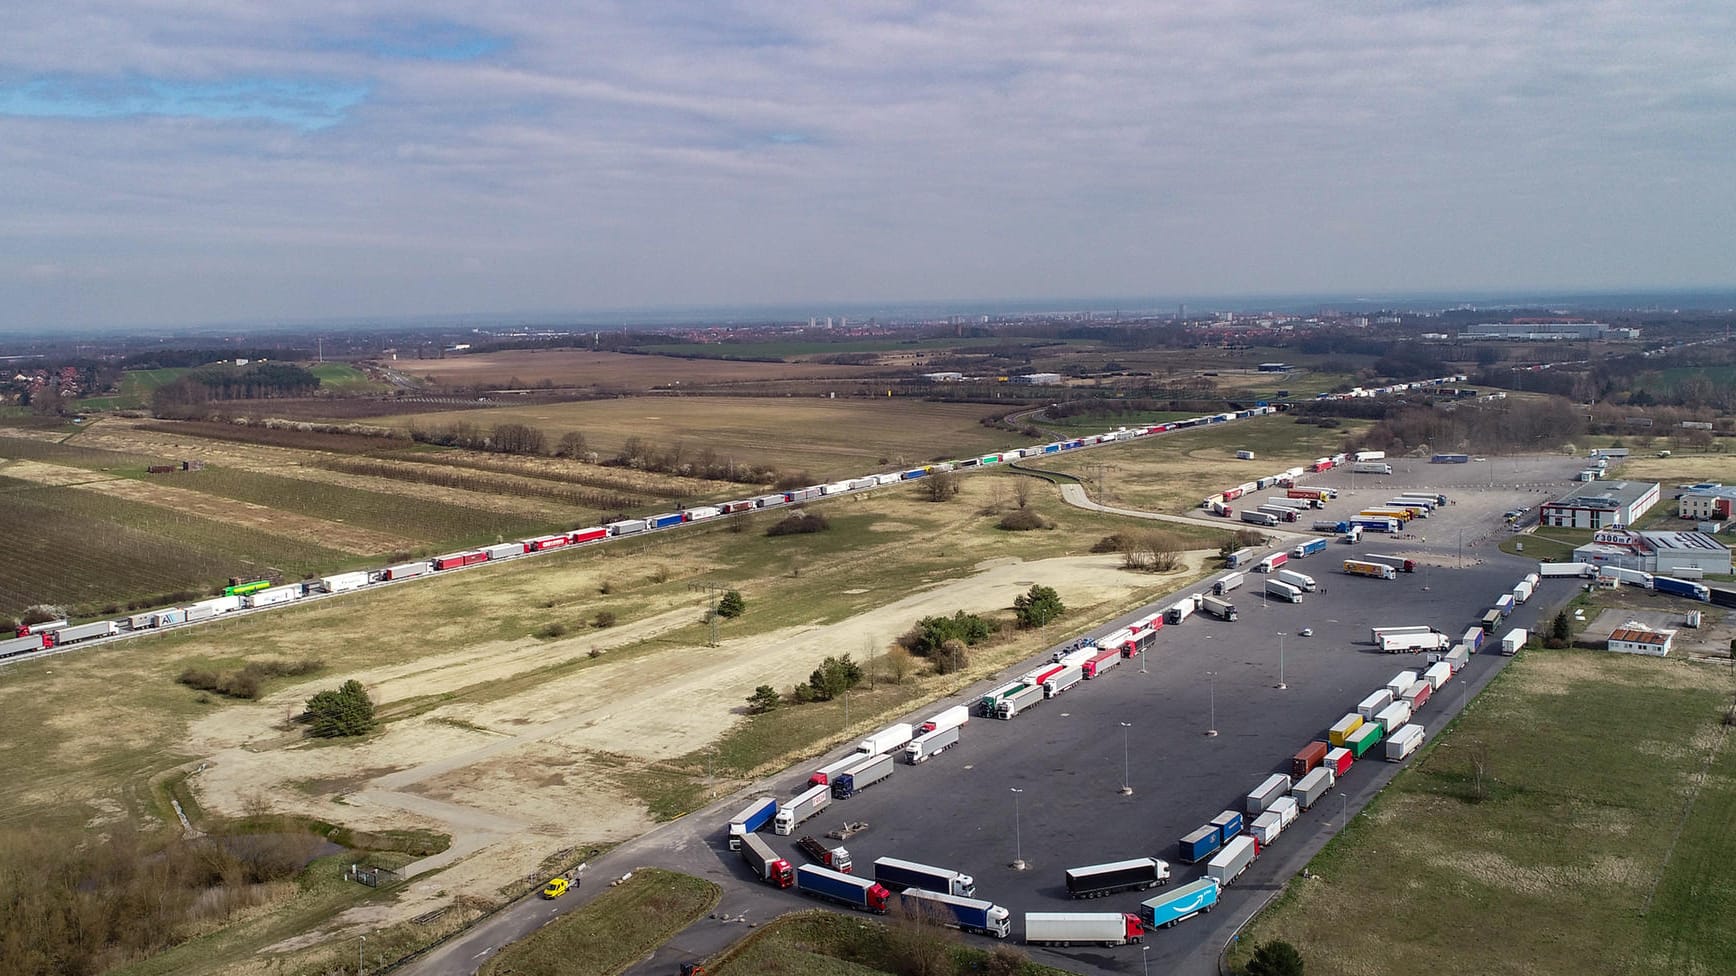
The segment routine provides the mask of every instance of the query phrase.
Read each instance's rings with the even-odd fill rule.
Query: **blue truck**
[[[1432,455],[1431,463],[1469,463],[1470,459],[1468,455],[1460,453],[1444,453]]]
[[[680,513],[667,513],[650,517],[647,521],[652,529],[659,529],[681,524],[685,517]]]
[[[1291,554],[1293,558],[1301,558],[1326,551],[1330,544],[1328,539],[1314,539],[1293,547]],[[1345,529],[1333,531],[1348,531],[1349,526],[1345,525]]]
[[[1243,818],[1241,812],[1226,810],[1210,821],[1210,825],[1218,830],[1218,842],[1220,846],[1228,843],[1243,832]]]
[[[1197,863],[1208,858],[1218,850],[1222,843],[1221,833],[1218,827],[1212,824],[1207,824],[1184,836],[1178,841],[1178,859],[1185,863]]]
[[[1352,523],[1348,520],[1319,520],[1312,523],[1312,531],[1340,534],[1350,531]]]
[[[907,908],[916,909],[931,906],[950,916],[953,925],[966,932],[975,932],[1003,939],[1010,935],[1010,912],[1005,908],[983,900],[912,888],[904,891],[900,897]]]
[[[1221,890],[1216,880],[1209,878],[1203,878],[1141,903],[1139,911],[1140,918],[1149,927],[1170,927],[1204,912],[1208,912],[1217,904]]]
[[[1655,591],[1710,603],[1711,595],[1710,588],[1701,583],[1658,575],[1654,576],[1653,587]]]
[[[873,880],[856,877],[806,863],[796,869],[796,887],[799,891],[856,908],[881,914],[887,911],[888,890]]]
[[[740,849],[743,836],[756,832],[771,822],[778,808],[778,800],[774,797],[762,797],[757,799],[730,820],[729,827],[729,847],[732,851]]]
[[[912,480],[920,478],[928,474],[928,469],[924,468],[918,468],[903,472],[901,476],[901,480]]]

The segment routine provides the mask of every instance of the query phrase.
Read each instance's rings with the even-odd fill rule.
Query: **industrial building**
[[[1589,341],[1611,339],[1638,339],[1639,329],[1613,327],[1605,323],[1593,322],[1520,321],[1511,323],[1486,323],[1468,327],[1461,335],[1460,339],[1473,340],[1565,341]]]
[[[1731,519],[1733,510],[1736,506],[1736,486],[1710,485],[1695,488],[1677,497],[1679,517],[1685,519],[1726,522]]]
[[[1597,533],[1592,542],[1574,549],[1574,561],[1684,578],[1702,578],[1707,574],[1726,575],[1731,573],[1730,549],[1702,532],[1640,532],[1628,530],[1604,530]]]
[[[1637,621],[1630,621],[1612,632],[1607,642],[1607,649],[1612,651],[1663,657],[1669,653],[1676,631],[1672,630],[1653,629]]]
[[[1035,385],[1060,385],[1064,381],[1059,373],[1032,373],[1030,374],[1018,375],[1010,377],[1010,382],[1014,384]]]
[[[1599,529],[1631,526],[1660,499],[1660,487],[1658,483],[1619,481],[1589,482],[1576,488],[1572,494],[1540,506],[1538,523],[1543,526]]]

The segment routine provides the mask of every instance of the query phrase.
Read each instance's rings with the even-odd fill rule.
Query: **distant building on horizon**
[[[1638,339],[1641,331],[1635,328],[1617,328],[1601,322],[1572,322],[1528,320],[1506,323],[1485,323],[1467,327],[1459,338],[1469,340],[1575,341],[1593,341],[1611,339]]]

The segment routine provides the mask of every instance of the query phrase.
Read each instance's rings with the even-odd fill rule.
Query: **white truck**
[[[1105,946],[1113,946],[1139,942],[1144,934],[1143,925],[1136,916],[1119,913],[1043,912],[1025,914],[1025,940],[1028,944],[1069,946],[1075,943],[1093,943]]]
[[[1379,648],[1386,653],[1420,652],[1442,650],[1451,646],[1452,640],[1448,635],[1437,632],[1413,633],[1383,634],[1378,641]]]
[[[857,752],[866,755],[878,755],[900,749],[909,743],[914,736],[914,731],[910,723],[898,723],[865,738],[858,746]]]
[[[1596,565],[1588,563],[1568,562],[1559,563],[1539,563],[1538,575],[1543,578],[1590,578],[1598,575]]]
[[[370,580],[368,572],[363,571],[355,571],[321,578],[314,586],[325,593],[341,593],[367,586]]]
[[[1407,758],[1419,748],[1424,738],[1424,728],[1416,724],[1406,724],[1391,734],[1385,743],[1386,751],[1386,760],[1390,762],[1398,762]]]
[[[970,711],[967,705],[954,705],[938,713],[922,723],[915,731],[917,735],[960,727],[968,723]]]
[[[1213,594],[1221,596],[1243,585],[1245,581],[1245,574],[1240,572],[1230,572],[1213,582]]]
[[[1169,607],[1165,613],[1165,622],[1169,625],[1176,625],[1185,621],[1196,609],[1195,602],[1192,597],[1186,597]]]
[[[1372,720],[1382,709],[1391,704],[1394,699],[1393,694],[1389,687],[1372,693],[1358,705],[1357,712],[1365,721]]]
[[[1254,838],[1246,836],[1233,837],[1225,846],[1207,862],[1206,876],[1215,880],[1222,886],[1227,886],[1236,880],[1256,859],[1258,846]]]
[[[1260,786],[1248,793],[1245,798],[1245,812],[1250,815],[1259,815],[1268,811],[1275,800],[1287,794],[1292,784],[1291,776],[1281,774],[1273,774],[1263,781]]]
[[[1233,621],[1237,619],[1238,615],[1235,605],[1228,601],[1212,596],[1207,596],[1201,602],[1201,610],[1210,615],[1226,621]]]
[[[811,787],[790,800],[781,802],[773,819],[773,830],[776,835],[789,835],[793,833],[796,826],[808,819],[830,804],[832,799],[831,787],[826,785],[817,785]]]
[[[905,748],[906,759],[911,764],[918,764],[954,745],[960,740],[960,730],[956,725],[948,728],[925,733],[912,740]]]
[[[1265,593],[1270,597],[1293,603],[1302,603],[1302,590],[1298,587],[1278,579],[1268,579],[1265,584]]]
[[[1304,592],[1316,592],[1317,584],[1313,577],[1306,574],[1286,569],[1277,571],[1276,578],[1297,588]]]
[[[1392,465],[1382,462],[1352,462],[1351,471],[1355,474],[1365,474],[1392,475]]]
[[[1513,628],[1501,640],[1502,654],[1506,656],[1516,655],[1517,651],[1522,648],[1528,639],[1528,632],[1523,628]]]
[[[1081,682],[1083,678],[1083,669],[1077,665],[1069,665],[1047,679],[1042,684],[1044,698],[1054,698]]]

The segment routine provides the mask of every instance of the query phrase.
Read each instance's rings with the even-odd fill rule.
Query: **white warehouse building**
[[[1727,575],[1731,573],[1730,549],[1702,532],[1640,532],[1624,530],[1604,530],[1595,534],[1593,542],[1576,548],[1573,555],[1575,561],[1652,573],[1658,575],[1698,579],[1709,574]]]
[[[1659,483],[1610,481],[1588,483],[1568,496],[1541,505],[1538,523],[1543,526],[1598,529],[1632,526],[1659,501],[1661,491]]]

